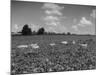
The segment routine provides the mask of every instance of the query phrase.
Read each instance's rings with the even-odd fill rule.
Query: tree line
[[[44,28],[43,27],[39,28],[37,32],[35,31],[32,32],[31,27],[30,29],[28,24],[25,24],[22,29],[21,32],[19,32],[17,33],[21,33],[21,35],[31,35],[36,34],[37,35],[50,34],[63,34],[64,35],[66,33],[60,33],[50,32],[46,32]],[[69,32],[67,32],[67,35],[71,35],[71,33]]]

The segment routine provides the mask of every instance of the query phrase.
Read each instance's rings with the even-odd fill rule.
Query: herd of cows
[[[17,48],[26,48],[30,47],[34,49],[40,48],[39,47],[39,46],[36,42],[35,44],[23,45],[18,45]],[[89,45],[86,43],[78,43],[79,45],[83,47],[87,47]],[[69,43],[69,42],[65,41],[61,41],[60,44],[68,45]],[[70,42],[70,44],[74,44],[72,45],[76,44],[76,42],[74,39],[72,42]],[[50,43],[49,45],[51,46],[55,46],[57,44],[55,43]]]
[[[11,59],[11,73],[12,75],[21,74],[27,74],[51,72],[68,71],[84,70],[88,70],[95,69],[96,67],[96,45],[95,36],[64,36],[58,35],[60,36],[25,36],[16,36],[12,37],[12,42]]]

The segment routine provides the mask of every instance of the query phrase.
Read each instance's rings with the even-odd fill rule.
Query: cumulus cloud
[[[76,30],[74,31],[79,31],[79,27],[83,27],[92,26],[92,22],[91,21],[86,19],[86,17],[82,17],[79,21],[78,24],[72,26],[72,29]],[[76,20],[76,19],[75,18],[75,20]]]
[[[59,17],[55,16],[47,16],[43,18],[45,19],[43,20],[48,21],[59,21]]]
[[[56,21],[49,21],[45,23],[46,25],[51,26],[56,26],[61,25],[60,22]]]
[[[59,4],[49,3],[45,3],[42,8],[45,9],[45,13],[48,15],[57,15],[61,16],[62,14],[61,10],[65,8],[64,7],[57,5]]]
[[[30,24],[30,29],[31,27],[32,31],[36,31],[41,27],[38,25],[34,24]]]
[[[73,25],[72,28],[76,31],[78,31],[78,26],[77,25]]]
[[[56,29],[55,28],[50,26],[51,27],[47,27],[46,31],[48,32],[52,31],[56,33],[57,33]]]
[[[14,27],[17,31],[19,27],[18,28],[18,24],[15,24]]]
[[[66,32],[64,33],[68,32],[68,29],[64,26],[58,25],[60,26],[51,26],[47,27],[46,31],[48,32],[52,31],[56,33],[62,33]]]
[[[44,24],[54,26],[60,25],[60,18],[56,16],[50,15],[46,15],[48,16],[44,17],[44,21],[47,23]]]
[[[46,10],[45,13],[49,15],[53,15],[52,14],[61,16],[62,14],[60,11],[56,10]]]
[[[90,14],[91,17],[96,18],[96,10],[95,9],[91,11],[93,12]]]
[[[43,9],[46,16],[43,17],[43,19],[45,23],[47,26],[47,31],[52,31],[57,33],[58,32],[66,31],[66,27],[65,27],[61,24],[61,20],[65,18],[63,15],[62,11],[64,8],[64,7],[54,3],[44,3],[42,9]]]
[[[18,24],[14,24],[14,31],[17,32],[18,32],[19,28],[19,25]]]
[[[44,9],[57,10],[62,10],[64,7],[59,6],[58,4],[52,3],[45,3],[42,8]]]
[[[88,21],[85,17],[82,17],[78,25],[82,27],[88,26],[92,25],[92,23],[89,19]]]
[[[61,11],[63,8],[64,10],[64,7],[54,3],[44,3],[43,7],[41,8],[45,10],[44,11],[46,15],[43,19],[46,23],[44,24],[49,25],[54,25],[55,26],[60,25],[60,21],[63,17],[64,19],[63,14]]]

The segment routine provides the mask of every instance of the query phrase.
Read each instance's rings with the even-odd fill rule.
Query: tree
[[[69,33],[68,31],[67,35],[71,35],[70,31]]]
[[[38,33],[35,31],[32,32],[33,36],[34,35]]]
[[[22,31],[22,35],[31,35],[32,34],[31,27],[30,29],[26,23],[23,27]]]
[[[37,31],[38,36],[39,35],[44,34],[45,30],[43,27],[41,28]]]

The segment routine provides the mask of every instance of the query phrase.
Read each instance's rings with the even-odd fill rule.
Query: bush
[[[27,24],[25,25],[24,25],[21,33],[23,34],[21,35],[31,35],[32,33],[31,28],[29,28]]]
[[[69,33],[68,31],[67,35],[71,35],[70,31]]]
[[[44,34],[45,30],[44,28],[40,28],[37,32],[38,35]]]

